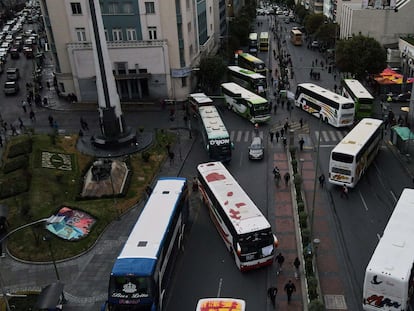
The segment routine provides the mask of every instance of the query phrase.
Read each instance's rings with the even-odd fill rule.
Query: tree
[[[306,10],[306,9],[303,5],[299,4],[297,6],[296,4],[295,11],[296,15],[298,18],[300,22],[305,20],[306,16],[310,15],[309,14],[308,10]]]
[[[327,47],[332,47],[335,45],[335,41],[337,26],[337,24],[331,23],[324,23],[318,28],[316,32],[316,36],[320,42],[321,41]]]
[[[316,33],[320,26],[322,26],[324,23],[324,18],[323,14],[311,14],[307,16],[304,22],[305,22],[305,28],[307,32],[307,33],[312,34]]]
[[[215,89],[219,86],[220,82],[226,71],[226,67],[221,57],[215,56],[209,56],[201,59],[199,66],[199,73],[198,71],[201,87],[206,90],[207,93],[213,93]]]
[[[347,40],[340,40],[337,44],[335,54],[336,52],[336,65],[339,70],[343,72],[348,72],[355,76],[356,79],[364,79],[367,74],[376,74],[382,71],[386,66],[386,51],[375,38],[366,37],[362,35],[359,35]]]

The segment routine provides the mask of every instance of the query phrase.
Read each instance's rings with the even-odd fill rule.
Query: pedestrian
[[[26,100],[23,99],[22,102],[22,108],[25,114],[26,112],[27,114],[27,104]]]
[[[48,81],[46,81],[46,85],[48,89],[49,91],[50,89],[50,82]]]
[[[285,259],[281,252],[275,257],[277,264],[277,275],[279,275],[282,271],[282,267]]]
[[[325,187],[324,186],[325,180],[325,175],[322,173],[319,177],[319,183],[321,188]]]
[[[10,129],[12,133],[12,136],[18,135],[15,127],[13,124],[10,124]]]
[[[287,187],[290,180],[290,176],[289,172],[287,172],[284,174],[285,186]]]
[[[285,133],[283,126],[280,130],[281,136],[282,139],[284,137],[284,133]]]
[[[300,151],[303,151],[304,142],[305,142],[302,136],[299,141]]]
[[[284,105],[285,103],[283,99],[282,98],[281,103],[282,109],[284,109]]]
[[[49,126],[52,127],[53,127],[53,122],[54,120],[52,115],[49,115],[48,118]]]
[[[285,137],[283,137],[282,140],[284,148],[288,147],[287,146],[287,138]]]
[[[168,153],[170,161],[170,165],[172,165],[174,162],[174,157],[175,155],[173,151],[169,151],[169,155]]]
[[[300,124],[300,127],[303,128],[303,118],[300,118],[300,122],[299,120]]]
[[[80,129],[78,135],[79,137],[83,137],[84,135],[83,131],[81,130],[83,129]]]
[[[2,122],[2,126],[5,134],[7,134],[7,122]]]
[[[278,143],[280,135],[279,131],[276,131],[275,135],[276,139],[277,144]]]
[[[273,143],[274,136],[274,132],[272,130],[269,132],[270,138],[270,142]]]
[[[276,287],[270,287],[267,292],[270,299],[273,307],[275,307],[275,302],[276,296],[278,291]]]
[[[335,81],[336,81],[336,74],[333,75],[335,76],[333,76]]]
[[[31,121],[34,122],[36,121],[36,119],[34,111],[31,109],[29,115]]]
[[[275,116],[277,112],[277,103],[275,103],[273,107],[273,112]]]
[[[289,123],[287,120],[284,125],[284,130],[286,134],[289,127]]]
[[[337,88],[338,88],[336,83],[335,85],[334,83],[334,92],[337,93]]]
[[[255,122],[254,127],[255,136],[258,136],[259,132],[259,126],[257,122],[256,124]]]
[[[348,189],[345,183],[342,187],[341,196],[341,198],[346,197],[344,198],[348,199]]]
[[[43,106],[48,106],[48,98],[45,96],[43,99]]]
[[[295,268],[295,277],[298,281],[300,273],[299,267],[300,269],[300,261],[298,257],[296,257],[293,263],[293,264]]]
[[[284,289],[286,291],[287,295],[288,304],[290,303],[292,294],[296,291],[296,287],[295,286],[292,282],[293,281],[289,280],[288,283],[285,284]]]
[[[24,128],[24,124],[21,118],[19,117],[18,116],[19,126],[20,130],[22,131]]]
[[[53,127],[55,131],[58,131],[58,124],[56,120],[54,120],[53,123]]]

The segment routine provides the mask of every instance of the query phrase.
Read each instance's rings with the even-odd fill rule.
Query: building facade
[[[119,95],[122,102],[152,101],[162,99],[184,100],[196,85],[196,76],[194,71],[197,67],[201,56],[214,53],[218,47],[217,26],[221,24],[221,20],[217,18],[220,8],[214,0],[102,0],[100,5],[108,48]],[[40,0],[46,31],[56,67],[55,77],[59,91],[62,95],[75,94],[80,102],[97,101],[97,96],[90,30],[88,0]]]

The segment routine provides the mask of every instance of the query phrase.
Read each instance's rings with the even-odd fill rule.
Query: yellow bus
[[[259,47],[260,51],[268,51],[269,47],[269,36],[268,32],[262,32],[260,33],[259,42]]]
[[[260,59],[248,53],[240,53],[236,55],[237,57],[237,62],[238,66],[243,68],[248,69],[261,74],[266,75],[267,70],[264,62]]]
[[[297,46],[301,46],[303,44],[302,33],[300,30],[296,29],[292,29],[290,33],[290,38],[293,45]]]

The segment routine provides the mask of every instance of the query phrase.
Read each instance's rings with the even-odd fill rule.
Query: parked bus
[[[254,72],[266,75],[266,71],[267,71],[265,64],[262,60],[248,53],[239,53],[237,56],[237,65],[243,68],[245,68],[254,71]]]
[[[411,310],[414,299],[413,294],[414,288],[414,189],[406,188],[403,191],[385,228],[382,236],[369,262],[365,272],[363,291],[363,309],[367,311]]]
[[[303,83],[298,85],[295,96],[295,105],[316,117],[320,118],[325,122],[330,124],[335,127],[344,127],[352,125],[354,121],[355,108],[352,100],[337,94],[331,91],[311,83]]]
[[[260,74],[247,69],[242,68],[237,66],[228,66],[228,71],[230,80],[256,93],[256,94],[266,96],[267,84],[266,77]]]
[[[158,180],[145,206],[131,232],[121,252],[115,262],[110,275],[107,306],[110,311],[127,310],[162,310],[167,291],[168,283],[172,276],[174,262],[182,242],[185,226],[188,216],[188,194],[186,178],[163,177]]]
[[[260,33],[259,42],[259,47],[260,51],[268,51],[269,47],[269,33],[267,32],[262,32]]]
[[[257,55],[258,49],[258,37],[257,33],[250,33],[249,36],[249,53],[255,55]]]
[[[297,46],[301,46],[303,43],[302,32],[298,29],[292,29],[290,32],[290,38],[293,45]]]
[[[197,117],[199,113],[198,110],[200,106],[207,106],[214,105],[213,100],[204,93],[193,93],[188,96],[189,106],[190,110],[194,117]]]
[[[197,165],[199,186],[204,203],[208,206],[211,218],[237,266],[242,271],[253,269],[272,264],[278,242],[272,231],[271,225],[258,208],[241,187],[230,173],[221,162],[211,162]]]
[[[331,152],[329,167],[329,182],[339,185],[347,185],[347,187],[354,187],[368,168],[371,163],[374,159],[379,150],[383,133],[382,128],[383,121],[381,120],[369,118],[364,118],[351,130]]]
[[[209,105],[211,106],[200,106],[198,110],[199,112],[200,127],[200,131],[202,135],[203,143],[204,147],[208,153],[210,159],[217,161],[230,162],[232,155],[232,144],[230,136],[218,111],[215,106]]]
[[[244,300],[232,298],[204,298],[199,300],[196,307],[196,311],[245,311],[245,306],[246,304]]]
[[[233,82],[229,82],[221,84],[222,94],[223,92],[224,99],[228,106],[228,108],[232,110],[243,117],[247,119],[254,124],[257,123],[261,123],[269,121],[271,117],[270,114],[270,105],[266,99],[248,90]]]
[[[358,80],[352,79],[343,79],[342,82],[342,95],[353,100],[355,104],[355,116],[357,119],[361,119],[365,117],[371,117],[373,113],[374,102],[374,98],[369,92]]]

